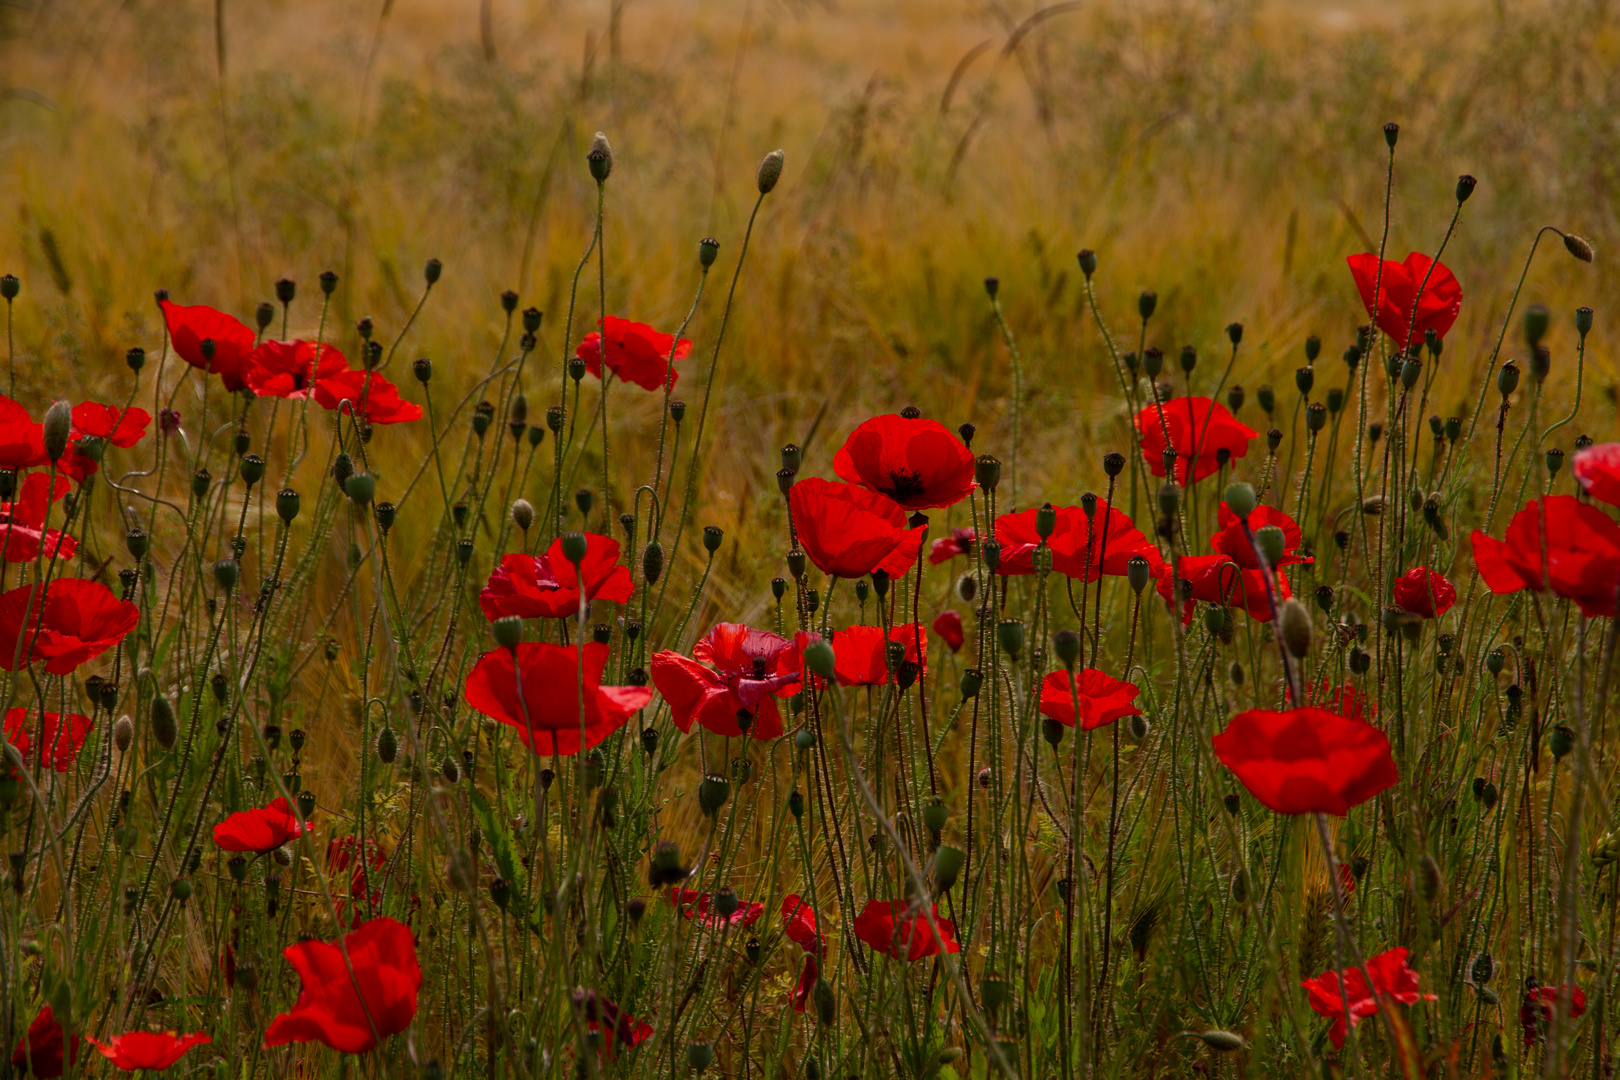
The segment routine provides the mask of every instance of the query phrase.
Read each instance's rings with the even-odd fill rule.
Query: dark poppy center
[[[764,679],[767,674],[767,662],[765,657],[761,656],[756,656],[752,658],[752,667],[753,677],[757,679]]]
[[[898,502],[921,494],[926,489],[920,473],[915,471],[891,470],[889,474],[890,485],[882,492]]]

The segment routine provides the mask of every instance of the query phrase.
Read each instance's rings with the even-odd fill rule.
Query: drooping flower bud
[[[1584,238],[1574,234],[1563,234],[1564,245],[1571,255],[1584,262],[1589,263],[1594,261],[1595,253],[1592,245]]]

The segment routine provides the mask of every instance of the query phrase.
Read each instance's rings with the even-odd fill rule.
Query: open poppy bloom
[[[854,484],[810,478],[794,483],[788,498],[799,543],[812,563],[832,577],[858,578],[880,569],[895,578],[904,575],[918,559],[926,526],[909,529],[904,511],[893,500]]]
[[[1176,482],[1186,486],[1190,470],[1192,480],[1200,480],[1216,473],[1221,466],[1221,452],[1225,450],[1228,460],[1246,457],[1249,444],[1259,434],[1236,419],[1225,405],[1203,396],[1189,396],[1147,406],[1135,418],[1145,462],[1153,476],[1165,478],[1166,428],[1169,435],[1169,444],[1176,452]]]
[[[874,417],[861,424],[850,434],[834,458],[833,467],[839,478],[884,495],[909,511],[947,507],[968,496],[974,487],[974,457],[966,445],[940,422],[923,418],[910,419],[893,414]]]
[[[160,305],[174,351],[189,365],[220,376],[226,390],[233,392],[246,388],[245,372],[247,356],[255,349],[256,333],[236,318],[206,305],[184,306],[162,299]],[[202,342],[213,341],[212,358],[204,358]]]
[[[396,386],[379,372],[350,369],[320,375],[313,387],[313,395],[318,404],[330,411],[337,411],[340,407],[371,424],[390,424],[415,421],[423,416],[423,407],[402,398]]]
[[[846,687],[885,685],[889,683],[888,648],[890,642],[900,643],[904,648],[902,662],[909,661],[919,667],[919,678],[926,675],[927,639],[916,622],[893,626],[886,636],[881,627],[855,625],[836,632],[832,638],[835,654],[835,677],[839,684]],[[921,642],[921,655],[917,648]]]
[[[706,926],[716,928],[728,925],[734,928],[746,928],[763,916],[764,904],[757,901],[740,903],[728,918],[712,910],[712,896],[708,893],[700,894],[695,890],[672,887],[666,891],[666,897],[685,919],[697,918]]]
[[[573,755],[597,745],[652,699],[651,688],[601,686],[601,678],[607,664],[609,645],[592,641],[580,647],[522,641],[514,652],[503,647],[481,655],[465,681],[465,698],[472,707],[492,719],[512,727],[537,755]],[[584,651],[584,718],[580,714],[580,679],[579,654]]]
[[[1218,509],[1218,523],[1220,530],[1210,540],[1211,549],[1226,556],[1245,569],[1260,569],[1260,559],[1244,530],[1244,522],[1222,500]],[[1285,512],[1265,504],[1258,504],[1248,518],[1249,530],[1256,533],[1263,528],[1275,526],[1281,529],[1285,539],[1283,556],[1274,564],[1274,569],[1296,564],[1309,563],[1314,559],[1296,554],[1302,542],[1302,531],[1296,522]]]
[[[0,395],[0,469],[19,470],[47,466],[49,462],[44,446],[42,424],[35,422],[24,405],[4,395]]]
[[[59,713],[46,712],[44,716],[42,762],[58,773],[66,773],[71,769],[90,731],[94,726],[94,721],[80,714],[68,714],[65,724]],[[25,764],[35,764],[34,735],[39,726],[37,715],[24,706],[9,709],[5,716],[4,727],[6,738],[17,750]]]
[[[1334,1020],[1329,1035],[1335,1047],[1342,1048],[1349,1029],[1378,1012],[1380,996],[1409,1006],[1421,1000],[1436,1000],[1436,995],[1419,993],[1419,974],[1407,965],[1407,948],[1393,948],[1366,960],[1366,976],[1358,966],[1339,971],[1329,971],[1302,982],[1312,1011]],[[1372,985],[1368,986],[1367,975],[1371,975]]]
[[[971,545],[977,540],[976,530],[970,527],[957,527],[952,529],[948,536],[935,540],[930,546],[928,560],[931,565],[936,565],[958,556],[971,554]]]
[[[514,615],[526,618],[568,618],[579,612],[581,576],[584,581],[586,603],[599,599],[617,603],[629,601],[635,591],[629,569],[619,564],[620,542],[602,534],[586,533],[587,551],[577,570],[563,553],[563,539],[554,540],[544,555],[536,557],[520,552],[507,554],[492,573],[479,597],[480,606],[490,621]]]
[[[160,1071],[170,1068],[192,1047],[212,1043],[211,1036],[201,1032],[181,1037],[176,1031],[156,1032],[135,1031],[111,1037],[105,1044],[93,1038],[85,1038],[117,1069],[123,1071],[149,1070]]]
[[[953,921],[937,917],[937,906],[934,911],[938,937],[918,906],[907,900],[879,901],[870,899],[854,921],[854,930],[857,937],[876,951],[899,958],[914,961],[942,953],[958,953],[960,947],[954,936],[955,929]]]
[[[691,352],[692,342],[684,338],[677,342],[673,334],[660,333],[649,325],[610,315],[605,320],[607,343],[607,364],[610,371],[621,379],[649,390],[658,390],[667,385],[671,390],[679,377],[671,361],[685,360]],[[601,378],[601,343],[603,334],[592,330],[584,336],[576,350],[576,356],[584,360],[590,375]]]
[[[739,737],[746,733],[738,717],[747,717],[747,734],[762,741],[777,738],[783,733],[776,697],[792,696],[801,680],[799,651],[784,637],[738,624],[719,623],[694,647],[692,659],[667,649],[652,655],[648,673],[671,709],[672,722],[684,733],[696,723],[720,736]]]
[[[805,954],[800,975],[790,995],[794,1011],[801,1014],[807,1011],[808,1005],[819,977],[819,967],[817,957],[813,954]]]
[[[1353,720],[1369,720],[1377,714],[1376,705],[1368,700],[1367,696],[1348,683],[1333,686],[1325,675],[1317,685],[1307,687],[1307,704],[1319,707]]]
[[[1148,561],[1151,578],[1163,575],[1166,566],[1155,545],[1138,530],[1129,516],[1099,498],[1093,518],[1088,518],[1081,506],[1056,507],[1055,528],[1045,543],[1051,550],[1053,571],[1081,581],[1095,581],[1103,575],[1125,576],[1130,559],[1138,554]],[[1004,575],[1034,574],[1034,554],[1041,542],[1036,528],[1038,509],[1000,515],[995,522],[995,537],[1002,548],[997,573]]]
[[[144,436],[151,422],[151,415],[139,406],[122,409],[94,402],[85,401],[74,405],[71,411],[73,441],[86,437],[102,439],[116,447],[127,448],[135,446]]]
[[[92,580],[64,578],[49,581],[40,600],[40,589],[30,584],[0,594],[0,667],[15,671],[19,663],[43,662],[49,674],[69,674],[82,664],[121,642],[140,619],[137,605],[119,599],[109,588]]]
[[[958,653],[965,641],[965,628],[960,614],[953,609],[948,609],[936,617],[931,626],[932,631],[942,639],[952,653]]]
[[[1326,813],[1341,816],[1394,784],[1399,779],[1387,736],[1372,724],[1312,705],[1281,711],[1254,709],[1239,713],[1212,739],[1217,757],[1265,807],[1282,814]]]
[[[1383,259],[1381,281],[1378,255],[1369,252],[1349,256],[1347,261],[1367,312],[1400,349],[1405,349],[1410,340],[1424,341],[1428,330],[1432,329],[1442,339],[1457,320],[1462,299],[1461,286],[1450,269],[1419,252],[1411,252],[1403,263]]]
[[[1576,452],[1571,460],[1571,473],[1589,497],[1610,505],[1620,505],[1620,443],[1611,442],[1592,445]]]
[[[785,936],[811,955],[825,955],[827,948],[825,941],[820,936],[815,912],[809,901],[798,894],[787,894],[782,901],[781,910]]]
[[[77,540],[70,535],[45,527],[51,506],[69,490],[71,485],[66,476],[56,476],[54,486],[49,475],[42,472],[30,472],[23,480],[15,501],[10,503],[0,503],[0,551],[8,562],[34,562],[40,555],[40,545],[43,538],[45,558],[70,559],[77,550]]]
[[[55,1019],[51,1006],[47,1004],[42,1007],[17,1045],[11,1058],[12,1067],[19,1071],[27,1071],[40,1080],[51,1080],[64,1074],[64,1042],[67,1042],[67,1063],[76,1063],[79,1056],[82,1040],[77,1034],[66,1040],[62,1024]]]
[[[381,871],[388,858],[376,840],[368,838],[362,848],[356,836],[350,835],[329,840],[326,855],[326,864],[329,871],[339,872],[353,868],[349,892],[349,901],[339,899],[337,903],[337,917],[340,924],[345,924],[351,929],[357,928],[364,917],[362,906],[368,914],[381,900],[381,888],[371,888],[370,876],[373,871]],[[357,854],[363,850],[365,858],[357,858]]]
[[[1503,541],[1498,541],[1475,529],[1471,535],[1474,561],[1486,586],[1495,594],[1509,594],[1527,588],[1538,593],[1545,590],[1574,601],[1586,617],[1613,617],[1616,579],[1620,576],[1620,527],[1596,507],[1581,503],[1575,496],[1549,496],[1543,500],[1532,500],[1510,520]],[[1542,559],[1542,544],[1546,545],[1545,566]]]
[[[415,1014],[422,976],[411,931],[403,924],[387,917],[372,920],[344,937],[342,949],[335,943],[307,940],[284,949],[283,954],[301,978],[301,992],[292,1009],[275,1017],[265,1031],[265,1048],[296,1042],[319,1042],[342,1053],[358,1054],[377,1048],[381,1040],[406,1030]]]
[[[315,343],[302,339],[292,341],[264,340],[246,357],[244,378],[256,396],[301,400],[310,396],[318,382],[349,371],[348,359],[331,344],[322,344],[318,363]]]
[[[1138,687],[1129,682],[1115,678],[1095,669],[1087,668],[1073,674],[1072,687],[1068,670],[1060,670],[1049,673],[1042,682],[1039,705],[1041,714],[1070,727],[1075,726],[1075,703],[1078,699],[1082,730],[1091,730],[1113,723],[1123,717],[1142,715],[1134,703],[1139,693]]]
[[[1456,590],[1452,583],[1442,575],[1423,567],[1416,567],[1397,578],[1392,589],[1394,602],[1407,611],[1427,619],[1431,619],[1443,614],[1455,604]]]
[[[1555,1008],[1560,1008],[1569,1019],[1578,1018],[1584,1014],[1586,1003],[1585,993],[1578,987],[1569,985],[1549,986],[1538,986],[1533,989],[1527,989],[1520,1004],[1519,1017],[1524,1037],[1524,1046],[1529,1047],[1543,1039],[1553,1019]]]
[[[587,1030],[592,1032],[601,1031],[604,1036],[602,1043],[602,1055],[609,1060],[613,1060],[619,1048],[628,1049],[641,1043],[653,1034],[652,1026],[630,1015],[612,1001],[592,991],[586,991],[582,1010]]]
[[[264,853],[280,847],[290,841],[298,838],[313,828],[313,823],[306,822],[301,826],[285,797],[278,797],[266,806],[233,813],[213,828],[213,837],[217,845],[225,851]]]
[[[1182,556],[1174,568],[1190,586],[1190,593],[1184,594],[1182,616],[1183,625],[1190,624],[1196,602],[1216,603],[1243,610],[1255,621],[1270,622],[1275,614],[1267,591],[1266,571],[1242,568],[1226,555]],[[1173,603],[1173,574],[1167,573],[1159,577],[1156,588],[1167,603]],[[1292,597],[1286,575],[1277,574],[1271,583],[1280,601]]]

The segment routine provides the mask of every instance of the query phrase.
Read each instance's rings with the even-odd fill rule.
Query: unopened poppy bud
[[[1163,351],[1157,347],[1150,347],[1144,351],[1142,364],[1144,374],[1151,380],[1157,380],[1163,368]]]
[[[366,473],[356,473],[348,478],[344,483],[344,490],[348,497],[357,505],[364,506],[371,502],[375,494],[375,482],[373,477]]]
[[[1592,245],[1584,238],[1574,234],[1563,234],[1564,244],[1569,253],[1581,261],[1588,263],[1593,262],[1595,254]]]
[[[49,407],[42,422],[43,434],[43,443],[46,455],[50,461],[57,462],[65,453],[72,430],[71,404],[64,400],[57,400]]]
[[[239,565],[234,559],[220,559],[214,565],[213,570],[216,581],[220,587],[228,592],[235,587],[239,577],[240,569]]]
[[[1519,370],[1514,361],[1510,360],[1499,369],[1497,380],[1497,387],[1500,394],[1504,399],[1509,396],[1517,389],[1519,381]]]
[[[1151,290],[1144,290],[1139,294],[1138,303],[1138,309],[1141,319],[1145,321],[1151,317],[1155,311],[1158,297],[1156,292]]]
[[[1389,148],[1393,150],[1397,142],[1399,131],[1399,125],[1393,122],[1389,122],[1384,125],[1383,129],[1385,140]]]
[[[1014,660],[1018,659],[1024,643],[1024,627],[1022,621],[1009,619],[1001,622],[997,628],[997,640],[1001,648]]]
[[[323,294],[329,296],[334,292],[338,282],[338,275],[330,270],[322,272],[319,276],[319,284]]]
[[[154,739],[162,749],[172,749],[176,744],[178,734],[176,717],[171,704],[166,697],[159,695],[153,698],[151,709],[151,728]]]
[[[1133,351],[1125,353],[1122,359],[1124,366],[1134,380],[1140,365],[1140,360],[1136,353]]]
[[[965,851],[951,845],[941,845],[935,852],[933,863],[935,881],[940,892],[949,891],[957,881],[966,861]]]
[[[4,298],[8,303],[16,298],[20,291],[20,280],[14,275],[8,273],[0,277],[0,298]]]
[[[711,554],[717,552],[722,542],[723,532],[719,527],[711,525],[703,527],[702,536],[702,541],[704,549]]]
[[[814,996],[818,1019],[823,1026],[831,1028],[835,1023],[837,1018],[837,999],[835,990],[831,982],[825,979],[818,979],[815,985]]]
[[[972,602],[977,592],[977,582],[975,577],[971,573],[960,576],[956,583],[956,593],[965,602]]]
[[[170,889],[171,896],[182,905],[191,899],[194,891],[192,883],[188,878],[181,877],[172,881]]]
[[[804,650],[804,659],[807,667],[815,674],[825,679],[832,679],[835,671],[835,655],[833,647],[824,639],[810,643]]]
[[[113,729],[114,744],[120,753],[127,752],[132,743],[134,733],[133,722],[127,714],[119,718]]]
[[[1245,519],[1254,512],[1257,502],[1257,497],[1253,486],[1245,482],[1234,482],[1226,487],[1223,498],[1229,509],[1240,519]]]
[[[655,540],[649,542],[644,549],[642,560],[642,570],[645,581],[650,585],[656,584],[660,578],[664,567],[664,552],[660,543]]]
[[[613,164],[613,153],[609,141],[602,132],[597,132],[593,138],[587,156],[590,173],[599,184],[604,182],[610,175]]]
[[[1181,488],[1173,482],[1166,482],[1159,487],[1156,498],[1159,511],[1165,517],[1174,518],[1178,516],[1181,504]]]
[[[1198,1034],[1198,1036],[1208,1047],[1220,1053],[1227,1053],[1242,1049],[1248,1045],[1242,1036],[1229,1030],[1213,1029]],[[1239,875],[1234,878],[1234,894],[1241,885],[1242,877]],[[1241,904],[1242,898],[1235,897]]]
[[[1225,644],[1230,642],[1233,632],[1233,624],[1230,609],[1222,605],[1211,605],[1205,609],[1204,618],[1206,628],[1210,634]]]
[[[522,532],[527,533],[534,523],[535,511],[533,505],[525,499],[520,498],[513,502],[510,509],[513,522]]]
[[[1280,617],[1281,637],[1290,654],[1297,658],[1303,658],[1309,653],[1312,643],[1313,626],[1311,617],[1305,606],[1296,599],[1291,598],[1281,604]]]
[[[1242,686],[1245,678],[1245,673],[1241,664],[1237,661],[1233,661],[1229,667],[1228,676],[1234,686]]]
[[[591,512],[594,502],[594,497],[592,492],[588,489],[581,489],[576,492],[575,499],[576,506],[579,510],[582,516],[588,516]]]
[[[443,264],[441,260],[435,257],[427,260],[425,264],[423,273],[426,284],[430,287],[438,281],[442,273]]]
[[[756,181],[758,190],[762,195],[770,193],[778,183],[782,173],[785,161],[784,151],[778,149],[766,155],[761,162],[757,172]]]

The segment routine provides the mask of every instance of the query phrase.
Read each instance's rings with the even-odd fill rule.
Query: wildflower
[[[1326,676],[1317,685],[1307,687],[1306,703],[1357,721],[1369,720],[1376,715],[1376,705],[1368,700],[1367,696],[1348,683],[1334,687]]]
[[[681,361],[691,353],[692,341],[683,338],[678,343],[672,334],[659,333],[650,325],[608,315],[605,320],[607,344],[607,364],[612,373],[647,390],[672,389],[679,377],[670,360]],[[576,356],[585,361],[587,372],[601,379],[601,333],[593,331],[585,335],[576,350]]]
[[[654,1034],[651,1025],[637,1019],[622,1009],[613,1001],[591,991],[586,991],[582,1008],[587,1030],[592,1032],[601,1031],[604,1035],[602,1053],[605,1058],[612,1060],[616,1053],[616,1047],[632,1048]]]
[[[275,849],[311,830],[314,826],[306,821],[301,825],[285,797],[278,797],[266,806],[233,813],[213,828],[213,837],[217,846],[226,851],[264,853]]]
[[[270,1047],[295,1042],[318,1042],[344,1053],[361,1053],[377,1048],[381,1039],[403,1032],[414,1018],[422,976],[411,931],[403,924],[389,918],[377,918],[343,937],[343,946],[321,941],[300,942],[282,951],[301,979],[301,992],[292,1009],[275,1017],[266,1030],[264,1045]]]
[[[798,538],[808,558],[822,571],[835,577],[858,578],[880,569],[895,578],[906,573],[919,557],[924,528],[909,529],[904,511],[891,499],[853,484],[810,478],[795,483],[788,497]]]
[[[601,678],[608,659],[609,646],[592,641],[580,647],[531,642],[520,643],[515,651],[501,648],[482,654],[467,677],[464,691],[467,702],[483,715],[514,728],[536,755],[572,755],[597,745],[651,700],[652,691],[644,687],[601,686]],[[583,683],[584,715],[581,719],[580,700]],[[578,663],[582,652],[584,663],[583,680]]]
[[[934,909],[938,935],[918,907],[908,900],[879,901],[870,899],[854,921],[854,930],[857,937],[878,952],[912,961],[942,953],[958,953],[960,947],[954,936],[954,922],[939,917]]]
[[[1267,590],[1267,571],[1242,568],[1228,556],[1221,554],[1204,556],[1183,556],[1176,565],[1177,574],[1191,585],[1191,592],[1183,601],[1183,625],[1190,623],[1196,602],[1216,603],[1240,608],[1256,621],[1267,622],[1273,620],[1274,612]],[[1278,574],[1270,581],[1279,602],[1291,598],[1287,576]],[[1172,602],[1172,575],[1166,573],[1158,579],[1157,590],[1167,602]]]
[[[1574,600],[1586,617],[1610,617],[1614,614],[1615,580],[1620,574],[1620,528],[1598,508],[1580,502],[1575,496],[1549,496],[1542,500],[1532,500],[1511,519],[1502,542],[1476,530],[1470,535],[1475,563],[1485,584],[1493,593],[1504,594],[1527,588],[1536,592],[1549,590],[1555,595]]]
[[[1411,340],[1423,341],[1431,328],[1440,339],[1451,329],[1460,311],[1463,290],[1451,270],[1421,253],[1411,252],[1403,263],[1383,259],[1380,282],[1379,258],[1371,253],[1352,254],[1347,261],[1367,312],[1400,349],[1405,349]],[[1378,290],[1376,311],[1374,305],[1375,286]]]
[[[891,627],[886,635],[881,627],[855,625],[836,632],[832,638],[835,654],[835,678],[841,686],[863,686],[886,685],[890,682],[888,647],[890,642],[900,643],[904,649],[902,660],[918,665],[920,676],[926,674],[927,641],[916,622]]]
[[[1524,1044],[1527,1048],[1542,1040],[1552,1021],[1555,1007],[1560,1005],[1571,1020],[1584,1014],[1586,1003],[1585,993],[1578,987],[1567,985],[1551,986],[1527,985],[1519,1010],[1519,1017],[1524,1036]]]
[[[159,302],[174,351],[191,366],[219,375],[226,390],[233,392],[246,388],[245,370],[247,355],[254,350],[256,337],[254,331],[232,316],[205,305],[181,306],[166,299]],[[203,341],[212,341],[212,355],[204,357]]]
[[[105,1044],[93,1038],[85,1038],[117,1069],[123,1071],[151,1070],[160,1071],[170,1068],[192,1047],[212,1043],[211,1037],[201,1032],[182,1037],[175,1031],[155,1032],[136,1031],[110,1037]]]
[[[144,437],[151,420],[150,414],[138,407],[122,409],[94,402],[80,402],[71,409],[71,436],[74,442],[86,437],[100,438],[120,448],[132,448]]]
[[[1158,405],[1150,405],[1137,414],[1136,424],[1145,461],[1154,477],[1165,477],[1166,428],[1169,434],[1169,446],[1176,451],[1176,482],[1185,485],[1190,480],[1202,480],[1220,469],[1221,451],[1225,451],[1230,459],[1244,458],[1257,432],[1237,420],[1225,406],[1207,397],[1188,396]]]
[[[936,540],[931,544],[928,559],[930,565],[937,565],[954,557],[971,554],[971,546],[977,539],[976,530],[970,527],[957,527],[952,529],[949,535]]]
[[[620,543],[611,537],[585,532],[586,552],[577,569],[564,554],[562,537],[554,541],[543,556],[536,557],[521,553],[508,553],[492,573],[479,597],[480,606],[491,621],[513,615],[528,618],[568,618],[578,613],[580,601],[580,580],[583,575],[586,603],[599,599],[619,603],[627,602],[635,591],[629,569],[619,564]]]
[[[70,559],[76,552],[79,544],[71,535],[45,528],[51,506],[68,491],[71,485],[66,477],[58,476],[53,484],[49,475],[34,471],[25,477],[14,502],[0,504],[0,551],[7,562],[33,563],[40,555],[40,545],[43,539],[46,558]]]
[[[95,581],[65,578],[50,581],[43,592],[33,585],[19,587],[0,594],[0,669],[16,670],[19,663],[43,662],[50,674],[69,674],[80,665],[119,643],[134,628],[140,616],[137,605],[119,599],[109,588]]]
[[[285,341],[267,340],[260,343],[246,359],[244,377],[248,386],[257,396],[301,400],[311,396],[315,385],[349,370],[348,361],[338,349],[329,344],[321,344],[318,362],[315,343],[304,340]]]
[[[1590,497],[1610,505],[1620,505],[1620,441],[1592,445],[1578,451],[1571,460],[1571,473]]]
[[[1263,805],[1281,814],[1322,812],[1341,816],[1394,784],[1399,779],[1387,736],[1373,725],[1319,707],[1305,706],[1283,711],[1255,709],[1239,713],[1212,739],[1217,757]]]
[[[47,1004],[38,1013],[17,1045],[11,1058],[12,1067],[18,1071],[26,1070],[39,1080],[51,1080],[64,1074],[64,1042],[67,1043],[67,1064],[77,1063],[82,1041],[78,1035],[67,1037],[60,1022],[55,1019],[51,1006]]]
[[[1131,557],[1139,555],[1148,561],[1151,577],[1163,575],[1166,566],[1156,547],[1137,529],[1129,516],[1099,498],[1091,518],[1079,506],[1056,507],[1054,529],[1045,542],[1052,555],[1052,570],[1080,581],[1096,581],[1102,575],[1126,577]],[[995,536],[1002,548],[997,572],[1003,575],[1034,574],[1034,552],[1042,545],[1036,521],[1042,510],[1032,509],[998,516],[995,523]]]
[[[953,609],[948,609],[939,614],[931,625],[932,632],[941,638],[952,653],[959,652],[965,641],[965,631],[963,622],[959,613]]]
[[[756,901],[739,904],[729,916],[721,915],[714,907],[712,894],[704,893],[700,894],[695,890],[672,887],[665,894],[670,903],[686,918],[697,918],[707,926],[716,928],[726,925],[739,929],[748,927],[764,915],[764,904]]]
[[[1078,697],[1081,730],[1093,730],[1129,716],[1141,715],[1141,711],[1134,703],[1139,693],[1138,687],[1129,682],[1114,678],[1096,669],[1086,668],[1073,674],[1073,686],[1070,671],[1060,670],[1049,673],[1041,684],[1039,705],[1041,714],[1070,727],[1075,726],[1075,702]]]
[[[8,397],[0,394],[0,469],[19,470],[46,466],[50,463],[45,451],[42,425],[34,420],[24,406]]]
[[[42,751],[40,760],[56,772],[65,773],[70,770],[94,725],[94,721],[78,713],[69,713],[64,724],[62,714],[47,711],[43,716]],[[34,755],[34,732],[40,728],[39,720],[30,718],[31,710],[23,706],[7,710],[4,720],[5,739],[14,746],[24,763],[30,763]]]
[[[1329,971],[1302,982],[1312,1011],[1334,1020],[1329,1035],[1336,1047],[1342,1047],[1349,1029],[1378,1012],[1380,999],[1385,998],[1408,1005],[1416,1004],[1420,999],[1435,1000],[1436,995],[1420,993],[1418,989],[1419,974],[1407,965],[1408,949],[1394,948],[1366,960],[1366,975],[1358,966],[1339,971]],[[1372,978],[1372,986],[1368,985],[1367,975]]]
[[[1397,578],[1393,585],[1393,601],[1407,611],[1428,620],[1443,614],[1455,604],[1456,590],[1453,584],[1442,575],[1423,567],[1417,567]]]
[[[322,376],[314,383],[313,394],[318,404],[330,411],[337,411],[345,400],[349,402],[356,416],[371,424],[390,424],[414,421],[424,416],[421,406],[404,400],[393,383],[378,372],[349,369]]]
[[[791,695],[801,680],[799,657],[791,642],[775,634],[737,624],[719,623],[694,647],[692,659],[666,649],[653,655],[649,671],[655,686],[669,704],[673,722],[683,732],[690,731],[694,722],[717,734],[733,738],[747,734],[766,741],[782,735],[781,717],[774,698]],[[738,717],[747,717],[746,732]]]
[[[1221,529],[1210,540],[1212,550],[1228,557],[1245,569],[1260,569],[1261,563],[1243,523],[1224,501],[1219,504],[1217,522]],[[1276,569],[1290,565],[1313,562],[1310,557],[1302,557],[1296,553],[1303,540],[1301,529],[1286,512],[1261,503],[1247,516],[1248,533],[1268,527],[1278,527],[1284,534],[1283,555],[1275,561],[1272,568]]]
[[[939,421],[883,414],[863,422],[849,436],[834,458],[834,470],[840,478],[891,498],[896,504],[909,510],[947,507],[966,497],[975,486],[973,454],[966,446]]]

